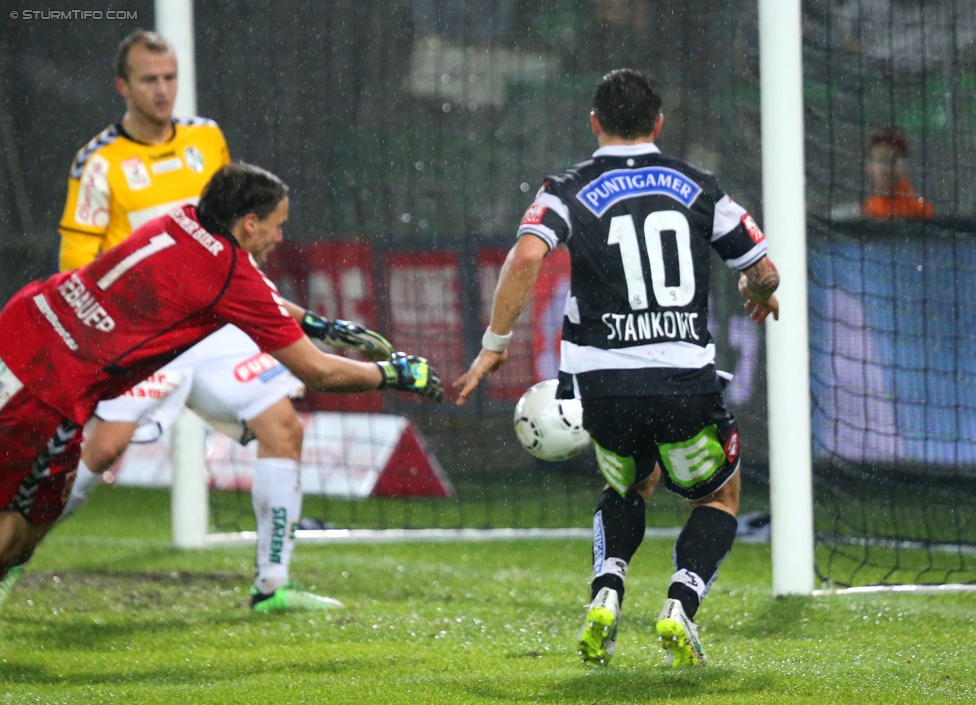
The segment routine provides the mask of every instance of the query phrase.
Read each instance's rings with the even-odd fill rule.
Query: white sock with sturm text
[[[261,594],[271,594],[288,580],[291,559],[294,547],[294,532],[300,519],[302,502],[299,466],[297,461],[278,458],[259,458],[255,463],[252,491],[252,499],[257,527],[256,574],[254,585]]]

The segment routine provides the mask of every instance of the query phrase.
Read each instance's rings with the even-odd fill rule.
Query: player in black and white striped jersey
[[[646,503],[662,476],[667,489],[689,500],[692,512],[674,548],[675,569],[656,628],[672,665],[706,665],[693,617],[734,541],[739,495],[739,448],[736,422],[722,401],[723,375],[715,369],[715,346],[707,329],[711,250],[715,249],[729,268],[740,273],[739,289],[755,322],[778,316],[778,273],[766,255],[766,239],[749,214],[722,191],[713,175],[661,154],[654,143],[662,129],[661,99],[654,83],[637,71],[626,69],[606,74],[595,91],[590,124],[600,146],[592,158],[546,180],[521,221],[517,241],[503,267],[481,353],[455,385],[461,388],[458,404],[464,404],[482,377],[502,364],[514,321],[527,303],[543,257],[555,246],[566,245],[572,260],[571,290],[567,298],[561,344],[560,397],[582,399],[583,423],[593,440],[600,469],[608,484],[597,503],[594,521],[592,601],[578,641],[583,660],[606,663],[613,653],[627,567],[644,536]]]

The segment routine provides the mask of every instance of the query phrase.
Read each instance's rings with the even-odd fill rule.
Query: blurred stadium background
[[[234,156],[277,172],[294,190],[287,244],[268,267],[287,296],[326,315],[362,321],[387,333],[398,347],[426,354],[450,381],[478,351],[494,281],[519,219],[545,175],[577,162],[595,149],[586,119],[592,87],[607,69],[637,67],[660,80],[666,104],[662,150],[715,172],[726,189],[762,222],[757,13],[752,0],[554,0],[543,4],[514,0],[339,0],[327,4],[244,1],[195,4],[198,112],[220,123]],[[976,401],[971,297],[976,261],[971,221],[976,201],[976,0],[810,0],[804,3],[804,74],[815,478],[820,576],[837,584],[913,580],[974,581],[971,484],[976,470]],[[553,376],[567,262],[556,257],[549,264],[506,367],[466,408],[428,405],[386,395],[308,396],[305,410],[407,414],[443,469],[455,494],[449,499],[352,501],[329,494],[307,500],[306,513],[328,526],[379,527],[587,526],[599,479],[590,457],[557,466],[539,465],[518,448],[509,420],[515,399],[533,382]],[[0,300],[28,281],[54,271],[68,165],[77,149],[123,111],[111,85],[113,48],[130,30],[154,25],[153,2],[128,0],[120,8],[138,13],[132,21],[0,21],[0,138],[4,156],[0,177]],[[741,311],[733,276],[716,266],[712,326],[721,367],[736,374],[727,399],[740,421],[751,509],[763,508],[767,460],[764,339]],[[882,124],[899,124],[909,136],[913,184],[935,206],[935,221],[870,223],[848,216],[871,190],[862,165],[868,135]],[[233,530],[251,521],[247,494],[216,493],[213,521]],[[683,520],[681,508],[659,496],[650,521],[676,524]],[[906,546],[922,550],[921,567],[893,555]]]

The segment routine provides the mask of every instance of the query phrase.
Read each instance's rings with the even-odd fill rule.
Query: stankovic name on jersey
[[[649,312],[641,314],[623,314],[605,313],[600,318],[610,331],[606,340],[629,341],[671,339],[693,340],[698,341],[700,337],[696,329],[696,324],[699,314],[695,312]]]

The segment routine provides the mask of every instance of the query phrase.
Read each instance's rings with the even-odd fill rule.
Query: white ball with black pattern
[[[514,414],[515,432],[524,449],[533,456],[548,461],[563,461],[578,456],[590,445],[590,437],[582,426],[582,406],[578,399],[563,400],[555,398],[558,380],[548,380],[530,387],[517,403]]]

